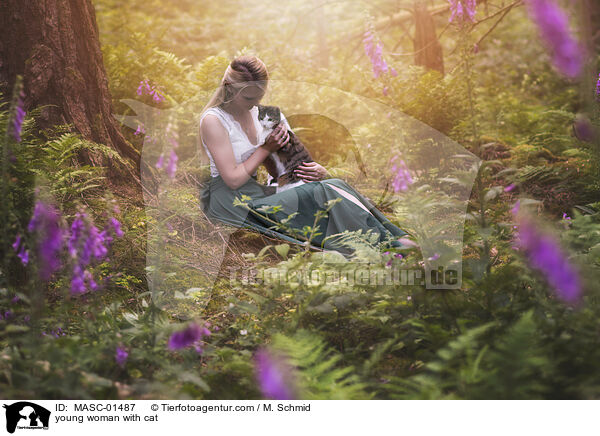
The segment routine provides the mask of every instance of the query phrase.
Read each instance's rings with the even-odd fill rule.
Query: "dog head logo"
[[[10,405],[4,405],[6,417],[6,428],[9,433],[14,433],[16,428],[23,429],[48,429],[51,412],[45,408],[34,403],[25,401],[17,402]]]

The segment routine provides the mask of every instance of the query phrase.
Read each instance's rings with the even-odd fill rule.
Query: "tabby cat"
[[[273,161],[277,169],[277,193],[304,183],[293,171],[304,162],[312,162],[313,160],[307,149],[295,134],[290,130],[288,130],[289,140],[287,144],[275,152],[270,154],[267,158]],[[281,120],[281,112],[279,108],[275,106],[258,105],[258,119],[263,128],[262,136],[260,139],[261,143],[269,135]]]

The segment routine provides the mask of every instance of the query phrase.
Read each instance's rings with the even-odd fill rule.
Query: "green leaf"
[[[286,243],[284,244],[280,244],[275,246],[275,249],[280,256],[285,259],[287,256],[290,249],[290,245]]]

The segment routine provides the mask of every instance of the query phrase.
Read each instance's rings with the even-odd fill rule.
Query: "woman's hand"
[[[303,162],[301,166],[300,164],[294,172],[298,176],[305,182],[317,181],[322,180],[329,177],[327,170],[322,166],[316,162]]]
[[[288,143],[290,138],[288,133],[287,128],[284,123],[279,123],[275,128],[269,135],[262,146],[270,152],[275,152],[282,147]]]

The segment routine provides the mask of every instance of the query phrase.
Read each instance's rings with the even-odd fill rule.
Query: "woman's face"
[[[244,88],[235,95],[230,104],[240,110],[249,110],[260,102],[266,92],[257,86],[252,85]]]

